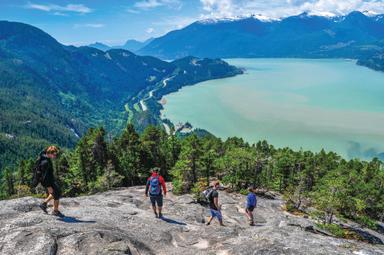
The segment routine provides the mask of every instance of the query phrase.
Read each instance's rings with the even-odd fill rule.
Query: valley
[[[213,60],[188,57],[170,62],[147,56],[138,56],[127,50],[113,49],[106,52],[90,47],[63,46],[47,33],[35,27],[23,23],[0,21],[0,131],[0,169],[17,163],[21,159],[35,155],[49,144],[53,143],[65,148],[72,148],[89,127],[104,126],[109,133],[116,135],[126,127],[128,120],[133,121],[138,129],[143,130],[148,124],[157,125],[162,123],[159,119],[157,102],[151,99],[144,101],[151,89],[159,89],[154,97],[176,90],[185,85],[191,85],[204,80],[226,77],[241,74],[240,70],[218,59]],[[170,77],[174,77],[174,82],[163,88],[163,81]],[[197,68],[192,62],[197,61],[202,64]],[[140,106],[143,113],[137,113]]]

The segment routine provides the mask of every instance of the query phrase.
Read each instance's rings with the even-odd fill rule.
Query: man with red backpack
[[[166,185],[164,180],[163,177],[158,174],[159,169],[157,168],[153,168],[152,170],[152,174],[148,179],[146,185],[145,194],[147,198],[149,192],[149,195],[153,210],[156,218],[162,218],[162,214],[163,198],[162,192],[164,192],[164,196],[166,196],[167,191],[166,189]],[[157,214],[156,205],[157,204],[158,212]]]

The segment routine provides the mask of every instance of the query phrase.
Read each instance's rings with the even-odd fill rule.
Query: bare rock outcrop
[[[245,197],[220,191],[225,227],[212,223],[209,227],[204,224],[209,213],[208,209],[196,203],[190,195],[176,196],[170,194],[165,198],[164,219],[155,218],[150,207],[149,200],[144,197],[144,187],[138,186],[129,188],[111,191],[89,196],[62,199],[62,211],[67,217],[59,218],[44,214],[38,207],[39,199],[29,197],[5,201],[0,201],[0,254],[77,254],[174,254],[181,255],[216,254],[220,255],[231,254],[269,254],[346,254],[369,255],[384,254],[384,246],[349,240],[339,239],[310,231],[306,231],[314,224],[311,220],[291,215],[281,210],[282,200],[258,198],[258,207],[255,211],[256,226],[248,227],[243,208]],[[377,238],[384,238],[379,233]]]

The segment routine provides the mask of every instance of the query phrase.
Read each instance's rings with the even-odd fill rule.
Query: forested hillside
[[[382,52],[366,58],[358,60],[357,64],[368,67],[375,70],[380,71],[384,71],[384,52]]]
[[[0,170],[7,165],[15,165],[18,160],[33,155],[50,143],[69,148],[73,147],[88,128],[103,125],[110,134],[117,134],[125,127],[128,120],[134,120],[133,112],[129,110],[128,102],[134,98],[140,100],[138,94],[162,83],[164,79],[171,76],[179,81],[178,86],[195,83],[204,80],[235,75],[241,72],[223,61],[211,60],[205,60],[205,65],[194,73],[195,80],[178,76],[184,75],[185,68],[193,65],[188,58],[170,63],[148,56],[138,56],[126,50],[113,49],[106,52],[90,47],[81,47],[65,46],[59,43],[49,35],[37,28],[29,25],[15,22],[0,21]],[[137,125],[145,126],[145,121],[136,121]]]
[[[150,126],[140,136],[130,123],[121,135],[110,141],[105,137],[104,128],[91,129],[82,137],[74,150],[64,150],[55,163],[56,176],[65,196],[73,196],[107,190],[116,187],[144,184],[152,167],[159,167],[162,175],[168,180],[172,180],[174,194],[192,192],[197,194],[208,185],[210,179],[215,178],[219,179],[232,190],[243,192],[251,184],[260,189],[278,191],[286,195],[287,201],[287,210],[296,211],[313,205],[323,212],[321,216],[326,224],[331,224],[335,216],[353,219],[371,228],[376,229],[375,220],[384,220],[384,173],[383,162],[377,159],[369,161],[347,160],[332,152],[294,151],[288,148],[277,149],[265,141],[261,141],[255,144],[249,144],[235,137],[223,141],[211,135],[200,137],[193,134],[184,138],[166,134],[164,130]],[[33,159],[21,161],[17,168],[6,170],[1,181],[1,190],[2,198],[23,196],[31,194],[30,184]]]

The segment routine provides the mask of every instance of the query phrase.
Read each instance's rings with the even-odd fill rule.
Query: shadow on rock
[[[78,219],[74,217],[66,216],[63,217],[58,219],[58,221],[61,221],[67,223],[95,223],[97,222],[93,220],[89,221],[86,221]]]
[[[378,244],[382,245],[384,244],[383,240],[382,240],[378,237],[370,233],[369,232],[362,229],[356,228],[350,228],[350,230],[354,231],[360,238],[369,243],[374,244]]]
[[[169,218],[167,218],[163,216],[164,217],[159,218],[162,220],[168,223],[172,224],[183,225],[187,225],[186,223],[177,221]]]

